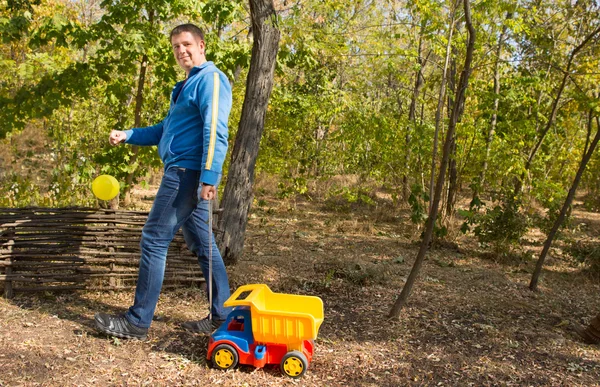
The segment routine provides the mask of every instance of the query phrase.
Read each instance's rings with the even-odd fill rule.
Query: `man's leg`
[[[176,232],[189,217],[196,207],[198,182],[196,171],[172,167],[167,170],[164,175],[154,203],[142,232],[140,265],[134,304],[124,316],[110,316],[102,314],[96,315],[96,325],[103,332],[121,337],[128,337],[126,331],[130,328],[138,328],[131,337],[139,337],[139,329],[147,330],[151,323],[162,286],[168,247]]]
[[[230,295],[229,283],[227,274],[224,263],[212,233],[209,234],[209,207],[212,203],[201,198],[196,208],[190,217],[183,225],[183,234],[189,249],[197,255],[204,277],[208,285],[209,271],[209,243],[212,243],[212,304],[210,308],[213,320],[212,324],[207,320],[194,321],[184,323],[183,327],[194,332],[210,334],[216,328],[224,321],[232,308],[225,308],[223,305]]]

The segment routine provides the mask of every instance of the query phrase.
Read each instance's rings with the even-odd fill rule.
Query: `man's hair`
[[[176,27],[171,31],[169,40],[171,41],[173,36],[178,35],[184,32],[188,32],[195,36],[196,38],[201,40],[204,41],[204,34],[202,30],[200,28],[193,24],[187,23],[189,24],[183,24]]]

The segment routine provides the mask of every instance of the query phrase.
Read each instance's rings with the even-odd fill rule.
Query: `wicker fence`
[[[133,288],[137,279],[140,251],[139,244],[142,227],[147,217],[147,212],[78,208],[0,208],[0,286],[4,285],[4,297],[12,298],[15,292],[51,291],[84,289],[93,290],[116,290]],[[176,287],[204,281],[196,258],[187,248],[180,232],[170,246],[166,267],[164,287]]]

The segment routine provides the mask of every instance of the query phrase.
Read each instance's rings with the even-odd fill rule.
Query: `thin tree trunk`
[[[148,58],[147,54],[144,54],[141,61],[136,94],[136,101],[134,119],[134,127],[139,128],[141,125],[141,115],[144,99],[144,89],[148,63]],[[131,203],[131,189],[135,173],[137,168],[136,168],[128,173],[126,177],[125,187],[123,191],[124,198],[123,203],[126,206]],[[129,165],[134,165],[137,161],[137,156],[140,148],[136,146],[131,147],[133,153],[129,161]],[[148,20],[151,26],[153,25],[154,15],[154,10],[148,10]]]
[[[584,154],[587,153],[587,152],[591,137],[591,132],[593,125],[592,126],[593,118],[593,109],[590,109],[588,113],[587,126],[587,131],[585,144],[584,149]]]
[[[451,139],[449,159],[448,170],[448,177],[449,177],[446,190],[444,197],[442,208],[446,207],[446,214],[447,212],[447,206],[452,194],[452,189],[453,183],[451,178],[453,169],[453,163],[455,152],[456,146],[455,141],[456,141],[454,132]],[[451,92],[448,96],[448,106],[453,106],[456,94],[456,57],[457,53],[455,47],[452,48],[453,55],[451,59],[450,71],[449,80],[449,88]],[[453,112],[450,108],[448,111],[449,120]]]
[[[475,39],[475,31],[472,25],[469,0],[464,0],[465,23],[468,30],[468,38],[464,68],[461,74],[458,90],[453,108],[445,141],[442,160],[438,177],[433,201],[433,205],[426,223],[425,233],[419,251],[412,269],[407,281],[389,314],[389,318],[397,318],[406,302],[422,266],[432,235],[436,219],[444,183],[446,170],[448,163],[451,143],[464,99],[471,71]]]
[[[448,80],[448,89],[449,91],[447,100],[448,106],[448,118],[450,121],[453,111],[451,108],[454,104],[455,99],[456,95],[456,61],[457,51],[455,47],[452,47],[452,55],[450,60],[450,64]],[[441,205],[440,203],[440,208],[445,208],[448,198],[450,194],[450,183],[448,183],[444,189],[445,191],[443,195]],[[451,138],[450,151],[448,164],[450,165],[453,156],[453,152],[454,144],[453,145],[454,138]]]
[[[435,118],[435,127],[433,145],[431,168],[429,187],[429,196],[430,200],[429,205],[429,211],[431,211],[433,200],[436,163],[438,147],[438,138],[441,126],[446,94],[446,86],[449,63],[451,54],[452,40],[454,30],[455,16],[457,5],[455,4],[452,9],[451,18],[448,34],[448,39],[444,66],[442,76]]]
[[[497,124],[497,118],[499,105],[500,85],[500,76],[499,65],[507,30],[507,26],[504,25],[500,36],[498,40],[498,44],[496,48],[496,55],[494,67],[494,95],[495,95],[492,115],[489,129],[487,134],[484,158],[478,180],[473,192],[473,198],[478,197],[484,187],[488,165],[490,151]],[[506,16],[506,20],[512,19],[512,12],[507,12]]]
[[[529,288],[534,291],[537,290],[537,286],[542,268],[549,249],[558,230],[565,218],[576,192],[579,183],[587,164],[591,157],[600,139],[600,119],[596,116],[597,130],[596,134],[589,147],[589,148],[583,156],[578,170],[572,185],[569,191],[560,213],[548,235],[532,276]]]
[[[475,133],[474,132],[465,155],[461,164],[459,168],[458,169],[458,173],[459,179],[458,183],[459,191],[462,186],[462,180],[459,178],[464,175],[463,174],[464,171],[466,167],[469,163],[471,157],[473,153],[472,151],[474,146],[475,138],[476,140],[477,134]]]
[[[141,62],[136,95],[136,100],[134,120],[134,127],[141,127],[141,114],[143,103],[143,93],[148,61],[147,55],[144,54]],[[134,169],[127,174],[124,192],[124,205],[129,205],[131,202],[131,189],[135,173]],[[139,150],[139,146],[132,146],[131,148],[133,153],[128,164],[132,165],[136,163]]]
[[[408,116],[409,124],[406,130],[405,143],[405,157],[404,164],[406,169],[402,181],[403,200],[407,200],[409,196],[409,173],[410,153],[411,131],[416,125],[416,111],[417,103],[420,91],[423,85],[423,69],[425,62],[424,58],[422,57],[423,33],[425,26],[425,19],[421,23],[419,34],[417,63],[418,69],[415,77],[415,81],[409,109],[409,114]]]
[[[556,95],[552,105],[550,117],[548,121],[536,143],[530,152],[528,159],[525,165],[525,171],[515,185],[515,196],[521,192],[526,174],[529,170],[534,159],[546,135],[555,121],[558,109],[558,105],[566,84],[568,78],[570,74],[572,63],[577,53],[587,45],[596,35],[600,33],[600,27],[599,27],[588,35],[578,46],[573,49],[569,55],[566,68],[563,72],[564,74]]]
[[[452,142],[450,148],[449,174],[448,179],[448,191],[446,205],[446,216],[450,216],[452,214],[454,205],[457,188],[457,182],[458,174],[457,170],[456,153],[457,148],[456,141],[456,133],[454,133],[454,137],[452,138]]]
[[[219,237],[219,243],[222,255],[227,264],[235,264],[242,252],[243,248],[248,215],[253,198],[252,188],[254,179],[254,170],[257,157],[270,95],[273,87],[273,75],[277,56],[280,33],[278,28],[277,17],[272,0],[250,0],[250,10],[254,39],[245,95],[240,122],[231,157],[231,163],[222,201],[223,214],[220,227],[223,231]]]

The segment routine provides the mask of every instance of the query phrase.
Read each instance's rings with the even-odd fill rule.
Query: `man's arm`
[[[163,126],[162,120],[159,124],[144,128],[136,128],[124,131],[112,130],[109,136],[109,143],[114,146],[125,142],[134,145],[158,145],[162,136]]]
[[[145,146],[158,145],[162,136],[163,130],[163,121],[162,121],[155,125],[143,128],[136,128],[129,130],[124,131],[126,137],[124,141],[129,144],[136,145]]]
[[[228,80],[218,72],[214,72],[205,75],[199,84],[198,89],[198,106],[203,119],[204,125],[202,129],[203,141],[203,148],[202,167],[200,180],[204,185],[215,186],[218,181],[222,171],[222,167],[228,147],[228,119],[232,104],[231,89]],[[201,196],[205,188],[201,192]],[[206,188],[207,191],[211,189]]]

